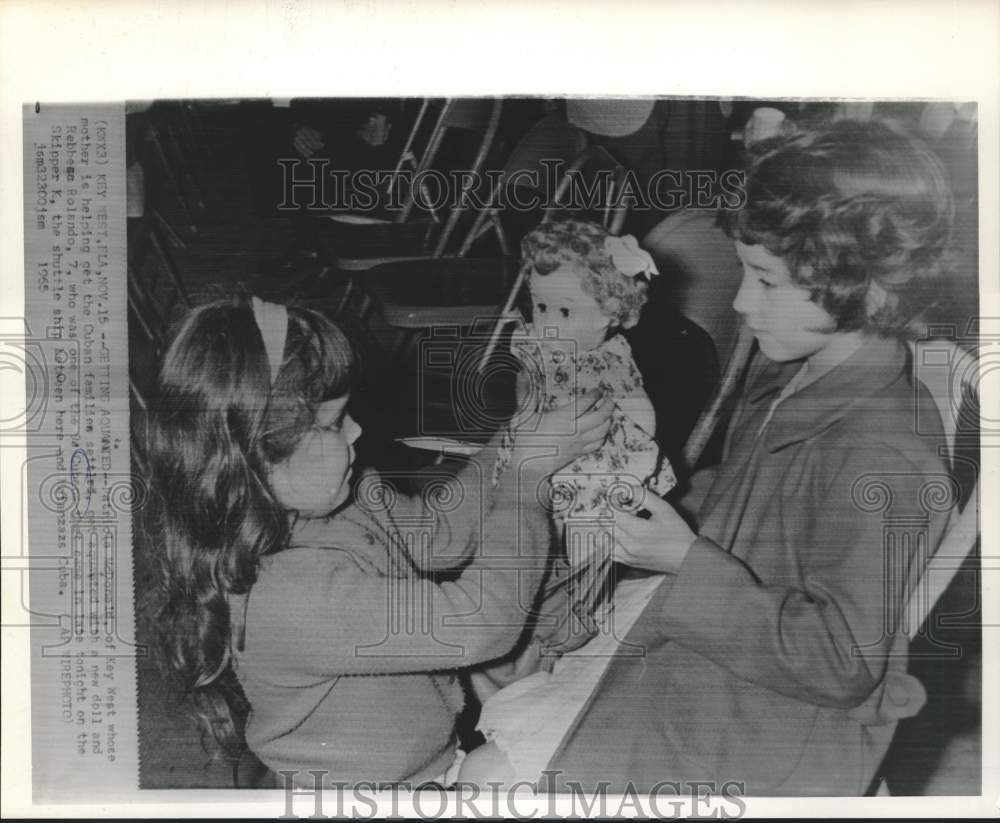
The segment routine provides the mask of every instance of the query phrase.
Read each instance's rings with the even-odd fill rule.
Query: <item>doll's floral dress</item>
[[[653,420],[643,421],[645,428],[629,417],[617,403],[612,413],[611,426],[604,444],[594,452],[578,457],[552,477],[557,499],[553,517],[562,522],[582,518],[599,519],[613,516],[616,511],[633,511],[641,507],[645,487],[661,497],[676,485],[676,477],[668,461],[662,457],[652,436]],[[533,392],[528,413],[542,412],[596,389],[613,399],[620,400],[633,396],[642,389],[642,377],[634,361],[630,346],[622,335],[615,335],[596,348],[578,354],[571,341],[532,338],[530,327],[512,340],[512,352],[528,372]],[[494,474],[494,483],[509,462],[513,444],[513,433],[509,431],[501,446]]]
[[[539,640],[548,656],[553,657],[572,651],[598,632],[615,586],[612,561],[614,542],[610,529],[616,516],[630,516],[641,509],[646,491],[662,496],[676,485],[676,476],[650,433],[656,424],[651,404],[643,425],[626,413],[618,402],[612,412],[610,429],[604,442],[596,451],[580,456],[552,475],[551,515],[563,541],[564,555],[557,557],[544,600],[565,605],[556,607],[557,632]],[[571,341],[533,338],[529,330],[512,338],[512,352],[527,371],[532,390],[527,413],[543,412],[596,389],[618,401],[641,394],[642,379],[626,339],[617,334],[593,349],[578,354]],[[515,426],[513,422],[501,441],[493,477],[494,486],[511,460]]]

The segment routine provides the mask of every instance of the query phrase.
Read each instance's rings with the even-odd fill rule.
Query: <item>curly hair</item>
[[[264,343],[247,297],[239,296],[199,307],[186,316],[165,355],[152,402],[148,437],[150,484],[155,496],[148,533],[158,535],[158,567],[161,603],[156,623],[163,661],[184,694],[192,698],[201,720],[227,757],[236,761],[245,747],[231,712],[235,682],[230,665],[230,620],[228,596],[247,593],[255,582],[261,557],[286,548],[290,530],[289,519],[268,486],[269,466],[288,457],[314,423],[318,403],[346,395],[354,376],[353,354],[346,338],[336,326],[316,312],[290,306],[283,362],[273,384]]]
[[[756,144],[750,154],[745,208],[727,215],[725,223],[730,237],[749,245],[760,244],[786,262],[794,280],[810,290],[812,299],[832,316],[838,330],[863,330],[884,335],[905,335],[936,300],[936,282],[950,261],[954,204],[944,167],[933,151],[921,142],[882,122],[843,121],[810,129],[794,128]]]
[[[522,239],[522,270],[527,277],[533,271],[542,277],[568,263],[582,273],[581,281],[584,292],[591,296],[614,325],[624,329],[635,326],[648,295],[648,285],[643,277],[627,277],[615,267],[610,256],[603,246],[610,233],[597,223],[571,218],[564,218],[541,224]]]

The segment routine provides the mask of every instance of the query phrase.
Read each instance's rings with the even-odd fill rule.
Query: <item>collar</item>
[[[763,434],[765,447],[772,452],[815,436],[837,423],[851,409],[905,375],[908,363],[908,354],[904,345],[895,339],[870,337],[846,360],[804,388],[792,394],[779,404]],[[762,357],[761,365],[752,373],[748,400],[756,409],[773,401],[773,395],[782,389],[801,367],[801,362],[777,363]]]

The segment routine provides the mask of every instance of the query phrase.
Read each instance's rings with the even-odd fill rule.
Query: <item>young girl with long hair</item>
[[[575,407],[565,406],[542,418],[556,433],[557,455],[520,451],[509,472],[517,477],[493,491],[482,479],[496,455],[490,448],[460,472],[438,498],[408,499],[372,470],[355,475],[354,443],[361,431],[349,412],[350,389],[358,375],[348,341],[336,326],[317,312],[239,296],[197,308],[185,319],[166,354],[152,404],[149,463],[154,492],[163,601],[157,622],[168,666],[199,705],[213,735],[234,760],[245,743],[272,772],[286,771],[293,782],[313,783],[308,770],[322,770],[325,782],[447,780],[456,756],[455,719],[464,701],[455,670],[501,656],[515,645],[545,571],[549,540],[545,511],[539,502],[548,474],[576,454],[593,447],[606,434],[609,410],[596,405],[573,422]],[[238,683],[250,704],[246,723],[234,723],[231,699]],[[450,575],[432,575],[448,566]]]

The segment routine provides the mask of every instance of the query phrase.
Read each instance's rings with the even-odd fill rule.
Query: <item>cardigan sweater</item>
[[[568,780],[593,788],[602,780],[619,789],[653,790],[660,781],[737,781],[746,795],[852,795],[866,792],[883,745],[897,718],[918,711],[923,691],[905,674],[907,639],[899,620],[907,592],[943,535],[948,505],[935,495],[949,480],[937,447],[943,441],[936,405],[921,385],[911,382],[907,349],[895,341],[871,338],[845,362],[781,402],[764,425],[776,395],[801,366],[759,359],[749,375],[745,397],[730,427],[726,456],[698,513],[698,535],[676,575],[666,578],[625,639],[646,649],[643,658],[615,657],[552,760],[549,788],[565,788]],[[939,430],[916,432],[916,419]]]

